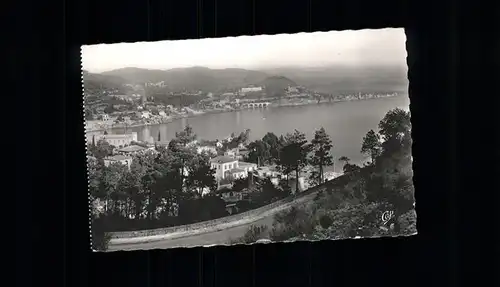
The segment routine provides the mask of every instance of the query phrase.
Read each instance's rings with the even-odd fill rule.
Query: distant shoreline
[[[113,125],[109,128],[91,129],[87,130],[85,126],[86,133],[95,133],[107,131],[107,130],[136,128],[148,126],[154,126],[171,123],[175,121],[183,119],[187,119],[197,117],[204,115],[213,114],[226,113],[239,111],[246,110],[250,110],[253,108],[238,108],[236,109],[208,110],[195,114],[174,117],[163,121],[159,123],[154,123],[150,124],[144,123],[129,125],[117,124],[119,125]],[[394,96],[394,94],[370,98],[356,99],[329,100],[313,101],[302,102],[298,103],[276,104],[271,104],[269,108],[288,107],[308,106],[326,104],[330,103],[332,104],[344,102],[349,102],[387,98],[397,97],[402,95],[396,93]]]

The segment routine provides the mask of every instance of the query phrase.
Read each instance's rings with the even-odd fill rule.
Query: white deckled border
[[[92,200],[90,192],[89,168],[89,154],[86,137],[86,124],[85,93],[84,81],[83,64],[83,45],[80,48],[80,61],[81,83],[82,88],[81,92],[82,106],[83,112],[84,134],[83,134],[85,146],[86,168],[87,187],[88,197],[88,205],[89,227],[90,243],[90,247],[92,251],[97,251],[93,248],[92,233]]]

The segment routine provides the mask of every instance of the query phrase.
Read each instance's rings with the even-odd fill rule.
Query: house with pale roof
[[[132,162],[132,157],[128,156],[120,155],[113,155],[115,156],[111,156],[104,158],[104,165],[107,167],[112,164],[116,163],[120,163],[124,165],[128,165],[127,166],[129,170]]]
[[[244,178],[248,176],[248,172],[251,172],[257,168],[257,164],[244,162],[240,161],[237,159],[226,156],[218,156],[210,160],[211,168],[215,169],[215,176],[218,180],[228,178]]]
[[[137,145],[131,145],[115,150],[119,153],[123,155],[133,155],[137,154],[142,153],[148,150],[148,148]]]

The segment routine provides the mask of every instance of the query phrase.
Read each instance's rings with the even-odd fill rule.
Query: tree
[[[310,146],[307,145],[307,141],[305,135],[297,130],[295,130],[294,133],[289,133],[286,137],[286,144],[281,150],[279,163],[283,168],[285,172],[295,171],[296,182],[296,192],[300,191],[299,190],[299,176],[301,171],[307,164],[307,156],[310,150]]]
[[[113,106],[114,105],[109,105],[104,108],[104,113],[109,114],[113,113],[115,110]]]
[[[87,164],[88,177],[89,187],[89,191],[90,195],[94,198],[104,198],[103,194],[100,194],[100,182],[102,179],[102,172],[103,168],[97,160],[93,158],[89,158]]]
[[[190,125],[186,125],[186,127],[182,130],[184,131],[176,132],[176,139],[177,141],[180,145],[185,146],[190,143],[194,141],[197,137],[192,128]]]
[[[184,187],[185,173],[187,166],[197,154],[197,153],[194,147],[187,147],[188,144],[196,139],[196,135],[188,124],[183,131],[176,133],[176,138],[175,138],[169,142],[167,150],[171,157],[170,161],[173,168],[177,169],[179,176],[178,175],[179,182],[179,191],[183,191]]]
[[[237,139],[238,143],[238,144],[242,144],[246,145],[248,142],[250,135],[250,129],[245,129],[245,131],[240,133],[240,134]]]
[[[211,168],[210,162],[208,157],[202,154],[195,156],[188,166],[188,174],[186,179],[188,186],[194,190],[198,198],[201,198],[204,190],[207,189],[211,191],[215,191],[217,187],[217,183],[215,179],[215,170]]]
[[[248,152],[247,160],[251,162],[256,163],[260,166],[261,165],[265,162],[267,162],[270,156],[270,149],[269,145],[265,142],[261,140],[257,140],[255,141],[250,143],[248,146],[249,154]]]
[[[136,172],[127,171],[121,178],[119,184],[118,190],[121,192],[119,200],[123,201],[125,207],[123,211],[126,218],[132,217],[138,219],[143,210],[144,196],[141,191],[141,187]]]
[[[269,150],[270,158],[272,161],[277,162],[279,158],[279,154],[281,147],[281,143],[279,139],[274,133],[268,132],[261,140],[269,146]]]
[[[370,156],[372,164],[373,163],[375,163],[376,158],[379,156],[381,148],[380,143],[380,136],[372,130],[371,130],[364,136],[363,141],[361,149],[361,153],[365,154]]]
[[[120,163],[111,163],[108,167],[104,167],[102,173],[100,184],[100,194],[105,202],[105,212],[113,211],[115,208],[111,199],[115,198],[115,194],[118,190],[118,185],[120,181],[123,174],[125,174],[127,167]]]
[[[310,162],[313,166],[317,167],[319,175],[319,184],[324,183],[324,167],[333,165],[333,156],[329,153],[332,148],[332,143],[324,128],[323,127],[316,131],[314,137],[311,142],[311,147],[313,154],[310,160]]]
[[[385,155],[389,155],[396,152],[402,151],[409,151],[411,143],[411,122],[410,113],[398,108],[396,108],[388,112],[380,122],[379,125],[379,132],[382,137],[383,141],[382,146],[382,151]]]
[[[245,177],[243,178],[239,178],[233,181],[232,184],[232,190],[236,192],[242,191],[243,189],[248,188],[249,184],[249,177]]]
[[[346,173],[352,173],[360,170],[361,169],[358,165],[354,164],[346,163],[343,167],[343,172]]]
[[[339,160],[344,162],[344,166],[346,164],[349,164],[350,158],[349,158],[345,156],[341,156],[339,159]]]
[[[112,155],[114,147],[107,142],[107,141],[103,139],[99,139],[96,144],[89,147],[89,150],[91,154],[99,160],[101,160],[106,157]]]

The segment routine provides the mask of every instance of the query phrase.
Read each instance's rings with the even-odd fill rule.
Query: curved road
[[[275,208],[262,217],[253,221],[247,222],[236,226],[232,226],[222,230],[207,231],[205,232],[181,237],[161,239],[148,242],[141,242],[113,244],[111,243],[108,248],[108,251],[131,250],[136,250],[177,248],[178,247],[192,247],[214,245],[229,244],[231,240],[241,238],[246,232],[251,225],[265,225],[271,228],[275,214],[291,207],[313,200],[319,190],[317,190],[302,197],[293,202],[290,202]]]
[[[193,247],[211,245],[229,244],[232,239],[236,239],[242,237],[248,229],[250,225],[266,225],[270,228],[273,222],[273,215],[271,215],[253,222],[219,231],[208,232],[191,236],[179,238],[161,240],[159,241],[139,243],[128,244],[110,245],[107,251],[134,250],[161,249],[184,247]]]

